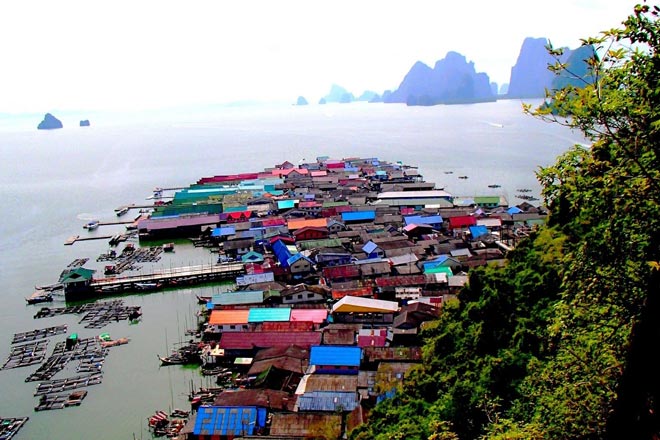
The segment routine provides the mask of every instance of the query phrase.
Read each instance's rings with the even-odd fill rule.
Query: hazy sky
[[[597,35],[600,31],[619,26],[640,0],[473,0],[391,1],[349,0],[273,0],[261,1],[239,0],[158,0],[102,1],[5,0],[0,6],[0,112],[42,112],[60,109],[141,109],[200,103],[213,103],[252,99],[294,101],[301,94],[314,103],[336,82],[358,96],[366,89],[380,92],[397,87],[414,62],[419,60],[431,66],[451,50],[459,52],[497,83],[507,82],[525,36],[549,38],[555,46],[578,47],[580,38]]]

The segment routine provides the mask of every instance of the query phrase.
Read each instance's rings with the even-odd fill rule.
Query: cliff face
[[[554,73],[548,69],[548,65],[554,65],[557,61],[548,52],[546,48],[548,41],[544,38],[534,38],[528,37],[524,41],[516,63],[512,68],[508,90],[508,98],[543,98],[545,95],[545,90],[552,88],[552,83],[555,77]],[[570,50],[565,49],[564,53],[559,60],[564,63],[570,54]]]
[[[485,73],[476,73],[473,62],[468,63],[463,55],[455,52],[449,52],[445,58],[436,62],[434,69],[420,62],[415,63],[403,80],[398,89],[394,91],[386,97],[384,96],[385,102],[396,103],[406,103],[410,105],[430,105],[454,103],[462,103],[492,101],[495,97],[491,90],[489,78]]]

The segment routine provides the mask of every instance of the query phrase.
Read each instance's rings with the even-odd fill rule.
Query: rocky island
[[[55,117],[51,113],[46,113],[43,120],[39,124],[37,128],[41,130],[56,129],[62,128],[63,126],[60,120]]]

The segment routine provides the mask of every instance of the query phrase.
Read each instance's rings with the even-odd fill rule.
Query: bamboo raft
[[[7,359],[0,369],[1,370],[23,367],[41,363],[45,357],[48,344],[48,340],[41,340],[39,341],[31,342],[27,344],[12,347],[11,351]]]
[[[65,333],[67,332],[67,325],[60,325],[56,326],[24,332],[14,334],[13,338],[11,343],[14,344],[35,341],[34,340],[42,339]]]

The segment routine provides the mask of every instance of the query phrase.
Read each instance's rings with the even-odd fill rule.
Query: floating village
[[[502,263],[508,252],[547,216],[543,208],[533,205],[529,189],[517,189],[521,202],[513,206],[501,194],[459,198],[424,180],[417,167],[373,158],[318,159],[296,165],[288,161],[258,172],[206,177],[185,188],[156,188],[147,203],[116,207],[116,219],[106,222],[94,220],[82,226],[89,231],[108,225],[125,224],[126,232],[112,235],[74,235],[65,242],[67,246],[88,239],[107,240],[110,249],[95,260],[103,269],[87,269],[88,258],[75,259],[51,285],[40,286],[25,301],[35,305],[35,320],[65,314],[76,314],[83,327],[100,333],[109,322],[140,321],[143,310],[123,303],[121,296],[216,283],[234,283],[231,291],[198,297],[200,320],[187,343],[159,356],[160,366],[198,365],[200,374],[212,378],[214,386],[190,390],[189,407],[143,415],[154,437],[188,439],[261,438],[265,439],[340,438],[367,418],[374,405],[393,396],[402,380],[422,359],[420,334],[426,323],[439,317],[444,303],[454,297],[468,280],[471,267]],[[83,405],[85,397],[102,383],[104,360],[130,341],[126,338],[112,339],[107,332],[83,339],[61,324],[12,335],[10,354],[0,369],[37,367],[24,381],[35,383],[35,411],[58,410]],[[216,264],[183,266],[140,273],[141,266],[156,263],[164,252],[174,252],[177,240],[188,239],[199,251],[212,255]],[[0,439],[12,439],[28,418],[1,418]],[[59,295],[71,306],[54,308],[52,300]],[[66,366],[74,375],[59,377]],[[154,247],[155,241],[168,242]]]

